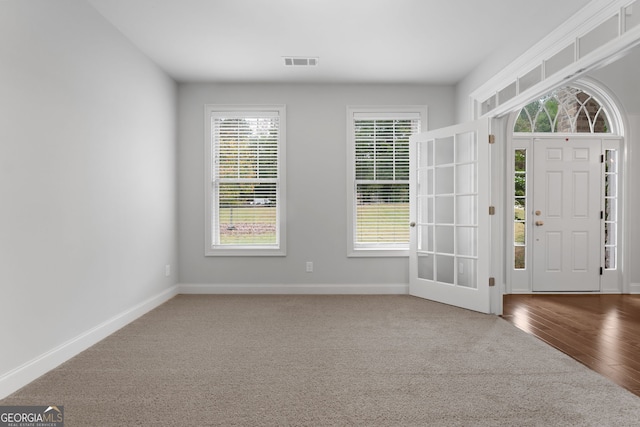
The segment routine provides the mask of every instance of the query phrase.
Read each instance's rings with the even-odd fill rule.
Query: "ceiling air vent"
[[[284,57],[284,66],[317,66],[319,58],[317,57]]]

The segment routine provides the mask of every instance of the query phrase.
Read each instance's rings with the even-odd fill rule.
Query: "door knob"
[[[536,226],[540,226],[544,225],[544,222],[542,221],[536,221],[535,224]]]
[[[536,216],[540,216],[541,215],[541,211],[540,210],[536,210],[535,213]]]
[[[410,227],[415,227],[416,225],[416,223],[414,222],[410,222]]]

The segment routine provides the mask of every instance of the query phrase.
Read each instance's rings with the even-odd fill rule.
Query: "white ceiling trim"
[[[574,43],[578,46],[579,39],[618,13],[621,17],[625,8],[635,2],[630,0],[594,0],[559,27],[473,92],[470,96],[472,117],[489,116],[498,116],[519,108],[537,96],[542,95],[563,83],[576,79],[597,67],[610,63],[640,43],[640,25],[627,32],[622,27],[623,22],[619,22],[620,30],[617,37],[548,77],[542,76],[541,81],[505,102],[496,101],[495,107],[483,112],[481,108],[482,103],[494,97],[498,98],[498,93],[515,82],[517,87],[518,79],[540,66],[544,69],[545,62],[559,52]]]

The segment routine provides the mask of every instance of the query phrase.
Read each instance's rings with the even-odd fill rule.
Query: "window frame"
[[[236,105],[204,104],[204,174],[205,208],[205,256],[286,256],[286,105]],[[273,245],[224,245],[216,244],[213,236],[214,224],[218,224],[218,210],[214,198],[214,188],[215,182],[213,165],[214,155],[212,132],[212,115],[217,113],[228,113],[244,115],[248,117],[263,117],[267,114],[277,114],[279,119],[278,154],[277,177],[278,197],[276,203],[276,223],[277,243]]]
[[[355,240],[357,227],[356,162],[355,120],[357,115],[365,115],[377,119],[402,119],[414,118],[417,114],[419,121],[419,127],[418,132],[424,132],[427,128],[427,105],[410,105],[388,106],[347,106],[347,157],[347,234],[347,257],[409,257],[409,241],[406,245],[392,244],[386,245],[382,244],[358,245]],[[411,175],[406,183],[411,185]],[[409,225],[407,220],[407,229]]]

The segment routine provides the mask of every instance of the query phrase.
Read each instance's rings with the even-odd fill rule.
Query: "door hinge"
[[[489,144],[494,144],[495,142],[495,135],[493,134],[489,134],[488,136],[488,140]]]
[[[493,277],[489,277],[489,287],[494,287],[495,285],[495,278]]]
[[[603,275],[603,267],[600,267],[600,275]]]
[[[600,219],[604,219],[604,214],[602,210],[601,209],[600,215]]]
[[[601,163],[604,163],[604,154],[601,154]]]
[[[489,215],[495,215],[495,207],[493,206],[489,206]]]

